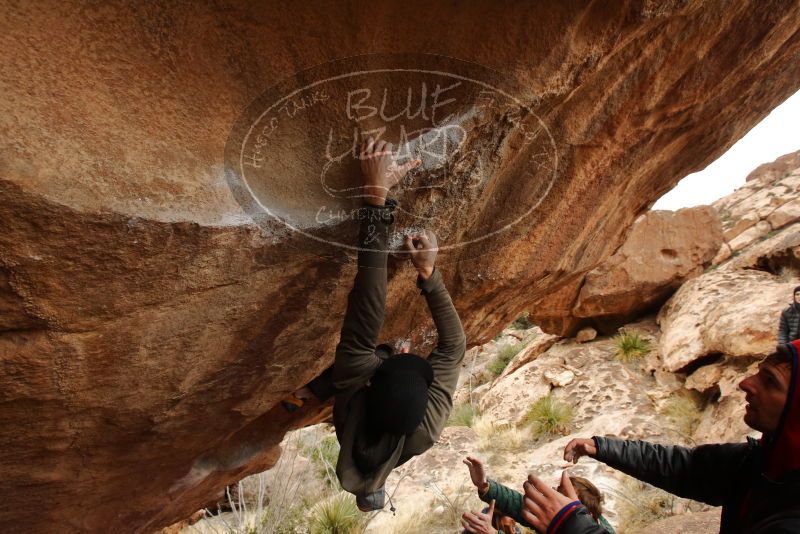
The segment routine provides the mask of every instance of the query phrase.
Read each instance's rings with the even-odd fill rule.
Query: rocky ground
[[[529,471],[555,484],[565,464],[560,456],[570,438],[605,435],[691,445],[710,442],[742,440],[749,432],[742,420],[744,402],[736,384],[774,347],[778,316],[800,278],[800,214],[795,207],[800,189],[800,152],[755,170],[743,188],[715,203],[721,229],[714,247],[720,248],[712,262],[707,253],[693,255],[694,245],[685,242],[673,273],[659,272],[660,283],[641,283],[642,298],[661,293],[678,278],[682,283],[663,306],[603,336],[586,327],[571,338],[548,334],[521,317],[490,342],[470,349],[466,354],[451,423],[431,450],[394,471],[386,484],[397,512],[386,510],[362,519],[351,531],[384,534],[457,532],[460,512],[481,507],[461,460],[467,455],[476,455],[486,462],[491,477],[518,489]],[[335,441],[330,428],[322,425],[290,433],[283,443],[284,454],[276,469],[245,480],[248,514],[228,512],[185,528],[184,532],[245,532],[235,527],[282,509],[283,518],[272,517],[257,532],[314,534],[331,531],[316,523],[322,505],[338,495],[330,470],[335,458]],[[681,500],[644,486],[592,460],[584,459],[570,471],[591,480],[606,494],[606,516],[619,532],[716,532],[720,512],[698,503]],[[596,272],[610,272],[626,263],[625,273],[642,273],[640,280],[649,276],[627,252],[623,262],[616,256]],[[617,299],[615,313],[622,317],[631,310],[620,309]],[[701,249],[709,251],[708,237],[703,235]],[[543,397],[551,401],[549,410],[541,408]],[[707,209],[692,218],[707,217]]]

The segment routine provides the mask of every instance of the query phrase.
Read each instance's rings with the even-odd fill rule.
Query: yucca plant
[[[355,498],[344,492],[340,492],[316,505],[311,511],[310,524],[310,534],[358,534],[361,529],[363,518],[355,502]]]
[[[650,352],[651,348],[650,341],[641,337],[638,333],[629,333],[625,331],[621,331],[613,340],[617,348],[616,357],[619,360],[628,363],[638,360]]]
[[[555,398],[551,393],[535,401],[530,407],[525,418],[525,422],[530,426],[535,437],[544,437],[568,433],[570,425],[573,419],[573,412],[570,406]]]

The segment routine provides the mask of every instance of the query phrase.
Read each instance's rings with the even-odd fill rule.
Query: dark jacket
[[[800,305],[793,303],[788,306],[781,314],[779,325],[778,338],[778,344],[785,344],[800,339]]]
[[[505,515],[510,517],[520,524],[535,531],[535,529],[525,521],[521,514],[523,507],[523,494],[493,480],[488,479],[489,488],[484,495],[479,495],[484,502],[489,503],[493,500],[495,501],[495,509]],[[597,524],[585,508],[583,509],[588,516],[590,521],[596,526],[603,527],[598,532],[614,534],[614,530],[605,518],[601,515]]]
[[[773,434],[765,435],[759,441],[749,438],[745,443],[704,445],[693,448],[658,445],[642,441],[593,437],[598,450],[595,459],[636,478],[679,496],[722,507],[721,533],[771,534],[800,532],[800,386],[800,362],[798,356],[800,341],[796,341],[789,345],[792,356],[792,373],[787,399],[778,428]],[[558,530],[558,534],[602,534],[601,530],[593,526],[580,514],[574,514],[565,520]]]
[[[387,477],[395,467],[429,449],[438,439],[452,409],[452,395],[456,387],[466,346],[466,338],[459,318],[444,284],[440,270],[436,268],[428,280],[417,279],[417,286],[425,297],[438,333],[437,345],[427,358],[435,374],[428,391],[427,407],[424,419],[413,433],[398,437],[389,435],[382,436],[380,445],[389,444],[385,460],[371,473],[362,473],[355,464],[353,450],[365,417],[365,387],[383,360],[376,352],[377,338],[384,320],[387,285],[387,247],[389,231],[394,220],[390,208],[364,207],[359,212],[360,221],[358,267],[353,287],[348,297],[347,309],[336,351],[333,369],[333,381],[336,388],[333,417],[336,433],[341,447],[336,469],[337,475],[344,489],[375,504],[375,508],[382,507],[382,495],[372,500],[371,495],[380,495]]]

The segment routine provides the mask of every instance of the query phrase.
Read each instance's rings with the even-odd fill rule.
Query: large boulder
[[[609,258],[593,270],[534,302],[530,307],[530,318],[547,331],[572,336],[582,326],[591,325],[606,333],[610,333],[620,326],[649,311],[657,309],[685,281],[700,274],[712,261],[723,242],[721,225],[716,210],[708,205],[676,211],[652,211],[636,220],[623,245]]]
[[[0,522],[8,532],[148,532],[182,519],[216,498],[225,486],[276,461],[283,432],[318,417],[305,411],[288,416],[277,403],[330,365],[354,271],[350,190],[356,185],[358,164],[350,149],[354,131],[382,131],[391,142],[425,152],[425,163],[399,191],[398,229],[422,224],[438,232],[443,249],[440,266],[472,345],[489,339],[537,298],[580,279],[617,250],[631,224],[682,177],[709,164],[800,86],[800,6],[780,1],[643,2],[610,7],[589,3],[371,3],[368,9],[234,0],[230,2],[4,2],[0,24],[0,152],[0,310],[2,484]],[[413,339],[414,350],[426,351],[436,339],[411,269],[398,258],[392,260],[383,340]]]
[[[790,302],[793,287],[798,283],[793,280],[785,281],[769,272],[754,270],[730,270],[719,269],[711,271],[684,284],[660,311],[658,318],[662,331],[659,348],[665,370],[674,371],[682,370],[701,358],[725,355],[736,357],[751,357],[765,356],[773,351],[777,342],[777,332],[780,313]]]
[[[722,230],[716,210],[708,205],[676,211],[651,211],[635,223],[626,241],[615,254],[600,266],[587,274],[572,312],[576,317],[594,320],[598,324],[605,324],[615,328],[646,311],[661,305],[685,281],[700,274],[711,261],[722,243]]]

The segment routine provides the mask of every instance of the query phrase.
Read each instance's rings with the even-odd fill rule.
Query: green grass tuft
[[[528,317],[529,316],[528,311],[524,312],[508,326],[512,329],[523,330],[531,329],[534,325],[530,321]]]
[[[641,337],[636,333],[630,333],[622,331],[613,339],[617,348],[616,357],[619,360],[628,363],[638,360],[648,354],[651,349],[651,345],[650,341]]]
[[[500,376],[509,363],[524,347],[522,343],[518,344],[507,346],[500,350],[493,361],[486,368],[495,376]]]
[[[568,433],[574,416],[573,412],[570,406],[548,394],[548,395],[539,399],[530,406],[525,418],[525,423],[531,426],[534,437],[546,437]]]
[[[458,405],[453,408],[447,422],[447,426],[453,426],[472,427],[478,414],[474,406],[471,403],[467,402]]]

